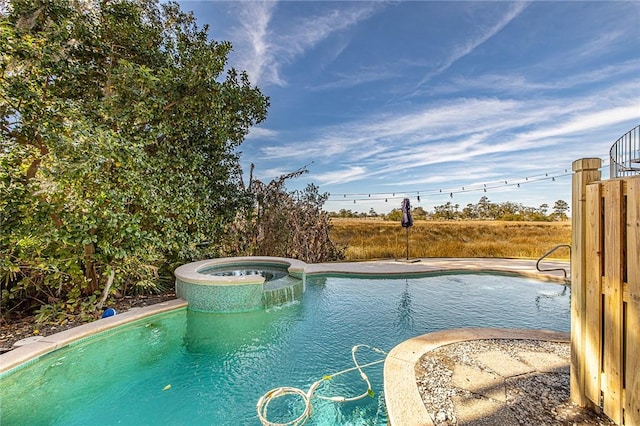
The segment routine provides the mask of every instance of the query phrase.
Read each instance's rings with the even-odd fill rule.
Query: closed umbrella
[[[402,219],[401,224],[406,230],[406,259],[409,260],[409,240],[408,233],[409,227],[413,226],[413,221],[411,215],[411,210],[410,201],[408,198],[404,198],[402,202]]]
[[[408,198],[404,198],[402,202],[402,217],[401,226],[407,228],[413,226],[413,221],[411,215],[411,210],[410,201]]]

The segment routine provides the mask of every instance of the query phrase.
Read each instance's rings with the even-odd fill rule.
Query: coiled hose
[[[262,396],[258,401],[256,406],[259,418],[263,426],[299,426],[304,425],[311,415],[312,409],[311,399],[315,396],[317,398],[334,402],[349,402],[359,400],[369,396],[373,397],[373,393],[369,379],[365,372],[361,369],[384,362],[386,358],[362,365],[357,362],[356,353],[359,348],[365,347],[386,356],[387,353],[377,348],[364,344],[359,344],[352,347],[352,359],[355,366],[330,375],[326,375],[321,379],[313,383],[307,392],[297,388],[284,386],[272,389]],[[358,369],[361,377],[367,386],[367,390],[358,396],[351,397],[314,395],[315,391],[322,382],[326,380],[330,380],[334,377],[350,372]],[[273,400],[288,395],[297,395],[302,398],[305,407],[302,413],[295,419],[285,423],[278,423],[270,422],[267,418],[269,405]]]

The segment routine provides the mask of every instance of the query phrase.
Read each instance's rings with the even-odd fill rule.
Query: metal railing
[[[561,244],[554,247],[548,251],[539,258],[536,263],[536,267],[538,271],[543,272],[559,271],[563,272],[565,282],[569,282],[571,280],[567,278],[567,270],[563,268],[554,268],[542,269],[540,266],[541,261],[553,253],[557,250],[561,248],[568,248],[571,255],[571,246],[567,244]]]
[[[617,178],[627,176],[640,175],[640,125],[632,129],[617,140],[610,149],[610,178]]]

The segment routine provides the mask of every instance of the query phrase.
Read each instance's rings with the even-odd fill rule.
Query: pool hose
[[[307,392],[297,388],[284,386],[272,389],[262,396],[257,403],[257,410],[259,418],[263,426],[299,426],[304,425],[311,415],[312,409],[311,399],[315,396],[317,398],[334,402],[349,402],[359,400],[369,396],[373,396],[370,382],[368,377],[362,369],[371,366],[384,362],[386,358],[362,365],[359,364],[356,357],[356,353],[359,348],[365,347],[382,354],[386,356],[387,353],[380,349],[363,344],[359,344],[352,347],[352,358],[355,366],[332,374],[323,376],[323,378],[313,383]],[[330,380],[334,377],[350,372],[358,369],[361,377],[367,385],[367,390],[358,396],[350,397],[313,395],[320,384],[326,380]],[[297,395],[303,400],[305,407],[301,415],[295,419],[285,423],[278,423],[270,422],[267,418],[269,404],[275,399],[282,397],[288,395]]]

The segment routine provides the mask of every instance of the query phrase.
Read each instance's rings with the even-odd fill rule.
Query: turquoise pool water
[[[208,314],[182,310],[160,315],[89,338],[42,357],[37,361],[1,378],[0,395],[0,425],[85,425],[89,424],[158,425],[259,425],[255,402],[268,391],[278,386],[293,386],[306,391],[312,383],[326,375],[352,367],[351,348],[360,342],[388,351],[403,340],[437,330],[462,327],[512,327],[570,331],[569,291],[565,287],[517,277],[461,274],[402,279],[376,278],[310,277],[302,301],[278,308],[235,314]],[[375,396],[351,403],[335,403],[314,399],[310,425],[386,425],[382,383],[382,363],[366,369]],[[316,393],[347,396],[361,394],[366,388],[356,371],[324,383]],[[284,398],[270,409],[270,420],[286,421],[295,418],[302,408],[296,398]],[[362,364],[380,359],[381,355],[363,350],[358,353]]]

